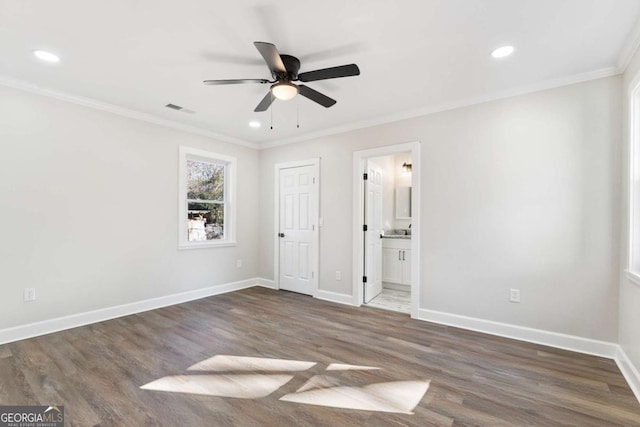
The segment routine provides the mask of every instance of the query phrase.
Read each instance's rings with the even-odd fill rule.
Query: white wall
[[[320,289],[351,295],[352,184],[352,157],[353,151],[416,140],[422,143],[421,221],[422,277],[419,307],[608,341],[617,341],[618,285],[618,211],[621,81],[618,76],[478,105],[295,144],[260,151],[260,277],[273,278],[273,172],[275,163],[321,156],[321,215],[325,221],[320,233]],[[509,287],[522,291],[522,304],[508,303]],[[341,270],[343,280],[335,281],[335,270]]]
[[[617,341],[619,240],[620,210],[621,77],[613,77],[260,151],[240,147],[3,87],[0,96],[0,329],[32,322],[255,277],[273,278],[273,164],[285,161],[321,157],[321,252],[320,289],[351,295],[352,151],[416,140],[422,141],[422,236],[422,275],[420,307],[609,341]],[[238,157],[238,247],[177,251],[177,152],[179,144],[207,149]],[[620,342],[639,367],[640,355],[637,327],[640,298],[638,287],[620,281]],[[22,302],[23,287],[36,287],[39,300],[31,303]],[[522,289],[522,304],[507,303],[509,287]],[[341,270],[343,280],[335,281],[335,270]],[[624,81],[640,64],[637,58]],[[236,268],[235,259],[243,259],[243,269]]]
[[[621,273],[620,281],[619,334],[619,343],[622,347],[637,371],[640,371],[640,287],[627,279],[625,275]],[[622,147],[622,171],[621,188],[622,208],[620,213],[621,223],[621,235],[620,244],[621,248],[620,267],[621,272],[627,268],[628,250],[628,233],[629,185],[628,178],[630,157],[629,125],[628,114],[629,100],[628,96],[633,81],[640,76],[640,52],[636,52],[623,77],[623,103],[624,143]]]
[[[0,86],[0,277],[0,329],[13,326],[255,277],[258,265],[256,244],[258,201],[258,153],[254,150],[232,145],[52,99]],[[237,247],[177,251],[177,172],[179,144],[236,156],[238,160],[238,243]],[[36,287],[37,301],[24,304],[22,292],[25,287]],[[236,259],[242,259],[244,268],[236,269]]]

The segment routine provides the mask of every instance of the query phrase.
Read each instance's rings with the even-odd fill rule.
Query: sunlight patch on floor
[[[141,389],[160,391],[195,394],[222,397],[249,399],[263,398],[279,389],[292,379],[293,375],[266,375],[257,374],[253,375],[182,375],[168,376],[144,385]]]
[[[430,381],[398,381],[372,384],[360,387],[344,386],[315,388],[322,384],[332,383],[325,377],[319,380],[314,377],[309,382],[315,383],[311,387],[306,384],[301,387],[298,392],[285,395],[280,400],[290,402],[338,408],[408,414],[413,414],[413,410],[420,401],[428,389]]]
[[[217,355],[188,367],[188,371],[199,371],[188,375],[177,375],[167,376],[139,387],[148,390],[231,398],[250,399],[264,398],[281,389],[294,378],[296,372],[306,371],[315,366],[317,362],[225,355]],[[374,373],[365,371],[377,371],[382,369],[377,367],[339,363],[331,363],[325,368],[326,375],[312,375],[296,392],[281,391],[280,401],[303,404],[347,409],[406,414],[411,414],[428,390],[430,381],[390,381],[361,385],[362,381],[370,382]],[[206,374],[207,370],[216,374]],[[355,380],[358,384],[353,386]]]
[[[381,368],[367,366],[353,365],[336,363],[332,363],[325,369],[328,371],[334,371],[357,370],[378,370]]]
[[[223,355],[217,355],[193,365],[187,370],[212,371],[218,372],[221,371],[305,371],[317,364],[313,362],[253,357]]]

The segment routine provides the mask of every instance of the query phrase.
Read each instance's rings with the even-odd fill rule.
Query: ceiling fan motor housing
[[[299,59],[293,56],[289,55],[281,54],[280,56],[286,68],[287,72],[280,75],[273,76],[279,80],[293,81],[297,80],[298,74],[300,67],[300,63]]]

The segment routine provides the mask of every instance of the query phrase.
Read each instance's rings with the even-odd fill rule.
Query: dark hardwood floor
[[[625,382],[614,361],[410,319],[407,315],[368,308],[353,308],[287,292],[253,288],[0,346],[0,404],[64,404],[68,426],[140,426],[147,425],[182,426],[512,426],[516,425],[539,426],[640,426],[640,405]],[[257,368],[252,372],[234,365],[225,372],[199,372],[187,368],[217,355],[243,356],[316,362],[311,368],[293,372],[276,372],[293,378],[266,396],[248,399],[141,389],[145,385],[164,377],[208,374],[232,383],[245,374],[272,375]],[[295,393],[310,381],[320,384],[318,390],[339,386],[345,399],[366,389],[365,385],[409,381],[430,381],[429,387],[410,414],[339,408],[280,400],[284,395]],[[326,370],[331,363],[362,365],[380,369]],[[384,406],[392,397],[381,393],[373,399]],[[236,384],[236,389],[249,391]]]

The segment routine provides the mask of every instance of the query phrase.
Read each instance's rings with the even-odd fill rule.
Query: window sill
[[[640,286],[640,274],[633,272],[629,270],[625,270],[626,276],[631,282],[638,286]]]
[[[178,250],[183,250],[202,249],[224,247],[231,247],[237,245],[237,241],[222,241],[218,242],[214,242],[192,243],[183,243],[178,245]]]

